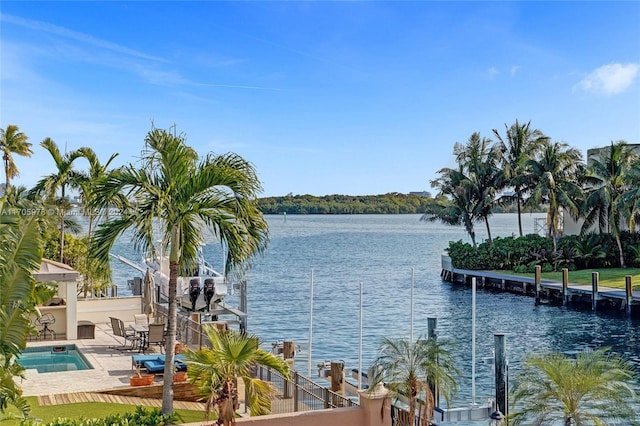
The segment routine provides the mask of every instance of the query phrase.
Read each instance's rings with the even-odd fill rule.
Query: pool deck
[[[24,396],[31,396],[78,392],[92,392],[129,386],[129,377],[132,373],[131,364],[131,355],[139,353],[135,351],[123,351],[109,348],[122,345],[122,338],[113,337],[111,326],[107,324],[95,324],[95,339],[29,341],[27,347],[46,346],[72,344],[77,347],[93,367],[93,369],[67,372],[39,373],[34,369],[26,370],[26,379],[20,382]]]

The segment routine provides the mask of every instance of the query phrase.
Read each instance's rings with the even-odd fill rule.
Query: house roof
[[[33,274],[38,282],[44,282],[53,281],[62,282],[77,281],[80,277],[80,273],[68,265],[47,259],[42,259],[39,272]]]

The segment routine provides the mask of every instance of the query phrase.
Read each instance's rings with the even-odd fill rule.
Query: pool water
[[[61,346],[52,346],[28,348],[20,355],[19,360],[20,364],[26,369],[35,369],[40,373],[45,373],[71,371],[92,369],[93,368],[83,355],[77,349],[75,345],[65,345]]]

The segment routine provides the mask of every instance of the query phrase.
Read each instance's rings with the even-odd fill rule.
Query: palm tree
[[[17,125],[8,125],[6,129],[0,129],[0,150],[4,156],[2,156],[5,173],[5,192],[10,187],[10,179],[18,176],[19,172],[13,160],[12,154],[14,154],[29,157],[34,153],[31,149],[32,144],[27,142],[28,138],[23,132],[20,132]]]
[[[464,173],[461,166],[457,169],[445,168],[439,170],[440,177],[431,181],[431,186],[438,189],[439,192],[434,202],[427,205],[425,211],[420,220],[426,222],[440,221],[449,225],[463,225],[466,231],[469,235],[475,248],[477,247],[474,223],[481,218],[481,213],[474,198],[475,194],[473,186],[469,179]]]
[[[75,150],[62,155],[57,145],[51,138],[47,137],[39,144],[51,154],[56,166],[56,172],[44,177],[37,182],[36,186],[29,191],[29,196],[33,199],[44,195],[46,197],[51,200],[56,199],[57,209],[56,213],[59,217],[60,240],[60,246],[59,261],[64,263],[64,245],[65,223],[65,217],[69,207],[66,198],[66,191],[67,187],[77,187],[76,182],[76,173],[73,167],[73,162],[82,155],[79,151]],[[56,198],[59,189],[61,197]]]
[[[516,122],[509,127],[505,123],[505,139],[502,138],[497,129],[493,129],[494,134],[498,140],[498,146],[501,153],[501,162],[504,173],[506,186],[512,187],[515,193],[518,217],[519,234],[522,238],[523,234],[521,215],[521,210],[525,201],[524,196],[526,189],[527,174],[525,168],[526,162],[535,157],[535,152],[542,143],[550,139],[539,130],[530,128],[530,121],[525,124],[520,124],[516,118]]]
[[[640,219],[640,161],[635,161],[626,173],[624,179],[626,186],[624,193],[620,197],[619,202],[627,208],[628,216],[628,227],[631,232],[635,232],[636,225]]]
[[[433,417],[435,405],[433,389],[445,398],[448,404],[452,395],[458,391],[457,383],[455,377],[460,374],[454,364],[449,342],[433,339],[419,338],[414,344],[406,339],[394,339],[384,338],[380,350],[380,354],[369,369],[370,389],[374,390],[382,382],[396,401],[405,400],[408,406],[409,425],[414,425],[416,410],[421,399],[422,410],[420,417],[422,425],[427,425]]]
[[[26,200],[20,200],[18,204],[9,204],[5,198],[0,198],[0,413],[4,413],[8,405],[13,405],[26,417],[30,413],[30,408],[22,397],[22,392],[18,384],[13,380],[17,377],[23,377],[24,369],[15,359],[26,347],[27,336],[32,330],[29,315],[35,313],[35,304],[47,301],[55,292],[49,286],[37,285],[32,274],[40,268],[42,249],[39,216],[34,214],[18,216],[17,211],[34,211],[38,207]]]
[[[290,369],[284,360],[259,348],[260,341],[256,336],[230,331],[219,331],[216,327],[209,324],[203,327],[210,344],[210,348],[202,348],[198,350],[186,350],[185,355],[188,366],[188,375],[191,382],[196,384],[202,395],[207,397],[206,409],[207,417],[214,408],[218,414],[218,424],[235,424],[235,411],[238,407],[237,382],[242,380],[246,389],[251,416],[255,416],[267,414],[271,411],[271,401],[274,391],[269,383],[251,376],[251,369],[258,365],[273,369],[288,378]]]
[[[566,143],[556,143],[542,142],[540,158],[527,160],[526,164],[532,184],[531,193],[531,200],[535,203],[547,203],[547,235],[553,239],[554,252],[557,248],[557,239],[559,232],[561,213],[563,206],[572,215],[577,216],[580,211],[578,201],[581,193],[581,189],[577,182],[578,171],[581,161],[581,153],[574,148],[570,148]]]
[[[169,263],[168,316],[162,412],[167,415],[173,410],[173,367],[177,325],[177,277],[194,270],[202,233],[207,229],[212,230],[227,249],[227,271],[238,269],[255,254],[263,251],[268,240],[267,223],[257,207],[257,194],[262,189],[253,166],[235,154],[217,155],[209,154],[200,162],[196,152],[185,144],[184,136],[153,128],[147,135],[139,169],[130,164],[115,170],[97,182],[95,187],[96,203],[93,207],[103,207],[116,197],[122,194],[133,201],[131,208],[121,211],[119,216],[101,224],[95,234],[92,243],[92,255],[108,268],[109,252],[117,237],[128,229],[132,228],[134,248],[154,254],[155,231],[162,235],[162,251],[169,254]]]
[[[621,201],[621,197],[627,188],[625,176],[637,158],[624,141],[618,141],[616,144],[612,142],[610,148],[596,157],[589,160],[584,178],[588,188],[584,206],[585,217],[581,232],[586,232],[593,224],[597,222],[601,233],[607,232],[613,235],[617,244],[620,264],[623,269],[625,265],[622,244],[620,238],[621,228],[628,210]]]
[[[466,145],[456,143],[454,147],[454,153],[457,163],[465,172],[474,193],[475,208],[478,212],[478,218],[484,220],[488,235],[489,243],[492,239],[489,222],[489,217],[493,214],[493,209],[496,203],[496,196],[497,188],[502,187],[503,173],[498,167],[499,151],[495,146],[491,146],[492,141],[488,138],[482,138],[479,132],[474,132],[469,138]]]
[[[109,166],[112,162],[119,154],[115,153],[111,155],[105,164],[101,164],[100,160],[96,154],[91,148],[86,147],[82,147],[77,150],[81,157],[85,158],[89,163],[89,168],[88,172],[78,172],[76,175],[76,183],[80,191],[84,206],[83,214],[89,218],[88,233],[89,238],[93,233],[94,223],[97,218],[97,212],[85,207],[95,203],[95,195],[93,190],[94,186],[93,183],[107,175]]]
[[[547,354],[530,356],[525,362],[524,368],[517,381],[513,393],[515,411],[509,416],[510,424],[517,426],[521,424],[578,426],[587,425],[609,425],[607,421],[638,420],[629,402],[637,397],[632,387],[636,374],[633,366],[619,356],[608,352],[609,347],[596,350],[589,350],[579,353],[574,360],[561,353],[552,352]]]
[[[95,220],[99,220],[104,216],[99,213],[106,213],[109,210],[102,212],[87,207],[96,203],[96,195],[94,191],[94,183],[106,176],[108,172],[108,168],[111,163],[118,155],[118,153],[112,154],[104,165],[102,165],[97,155],[91,148],[86,147],[82,147],[77,150],[81,157],[85,158],[89,163],[89,168],[88,172],[78,172],[75,177],[76,183],[83,201],[83,215],[88,217],[88,222],[87,241],[90,241],[93,232]],[[101,281],[105,285],[108,280],[108,274],[100,274],[99,268],[94,267],[95,261],[88,255],[86,259],[86,264],[83,271],[84,279],[84,297],[97,281]],[[114,205],[122,207],[126,202],[124,199],[115,200]]]

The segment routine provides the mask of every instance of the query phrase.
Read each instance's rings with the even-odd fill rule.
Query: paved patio
[[[39,373],[34,369],[26,370],[26,379],[20,382],[25,396],[29,396],[76,392],[87,392],[111,389],[125,386],[129,386],[129,377],[132,373],[131,364],[131,355],[139,353],[135,351],[121,351],[110,347],[123,345],[122,338],[113,336],[111,326],[107,324],[95,324],[95,339],[32,341],[28,342],[28,347],[74,344],[94,368],[89,370],[46,373]]]

